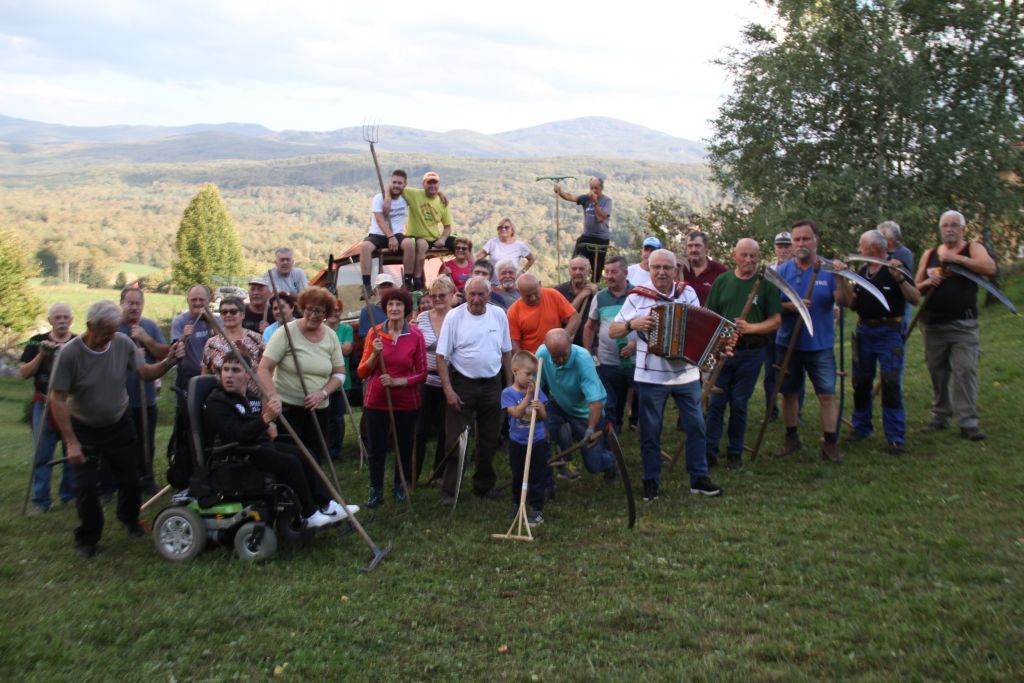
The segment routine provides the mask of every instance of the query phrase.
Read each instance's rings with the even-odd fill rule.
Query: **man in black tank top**
[[[855,300],[851,307],[858,315],[859,321],[853,336],[853,365],[852,382],[854,390],[853,438],[864,439],[872,433],[872,387],[877,363],[881,374],[882,416],[883,429],[891,454],[900,456],[905,450],[905,414],[902,396],[902,370],[904,361],[902,328],[905,305],[918,303],[920,295],[913,282],[896,269],[903,264],[898,259],[892,258],[893,268],[868,263],[859,273],[872,282],[884,295],[889,306],[889,312],[872,296],[863,293],[859,285],[854,288]],[[860,237],[859,250],[861,255],[887,260],[887,240],[883,233],[876,229],[867,231]]]
[[[947,211],[940,217],[939,228],[942,243],[924,254],[919,264],[916,280],[917,287],[927,297],[922,315],[922,332],[924,339],[926,362],[933,386],[933,402],[931,419],[922,431],[929,432],[945,429],[950,417],[955,417],[963,437],[973,441],[983,440],[987,437],[979,428],[976,408],[977,394],[977,366],[979,358],[979,341],[977,287],[974,283],[942,268],[942,263],[954,263],[988,278],[996,273],[996,264],[981,243],[964,240],[965,218],[957,211]]]

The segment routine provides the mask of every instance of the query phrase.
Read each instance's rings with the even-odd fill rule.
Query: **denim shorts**
[[[794,350],[787,373],[782,382],[782,395],[791,395],[801,393],[803,386],[805,373],[809,376],[816,395],[834,395],[836,391],[836,363],[834,351],[830,348],[816,351],[804,351]],[[787,348],[781,346],[776,346],[776,357],[780,367]]]

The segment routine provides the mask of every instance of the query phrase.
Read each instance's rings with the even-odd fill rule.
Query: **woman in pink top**
[[[471,275],[472,265],[472,242],[469,238],[457,237],[454,242],[454,258],[444,263],[439,270],[439,274],[444,274],[451,278],[460,293]]]
[[[391,287],[382,297],[381,302],[387,319],[370,330],[365,341],[358,373],[367,383],[364,407],[369,435],[370,494],[366,506],[374,508],[383,504],[383,484],[387,452],[391,434],[389,408],[393,409],[397,435],[396,447],[407,479],[412,473],[413,436],[421,403],[419,386],[427,379],[426,343],[420,330],[407,322],[412,312],[412,299],[407,290]],[[396,463],[393,481],[393,497],[397,503],[405,500]],[[390,405],[387,388],[390,392]]]

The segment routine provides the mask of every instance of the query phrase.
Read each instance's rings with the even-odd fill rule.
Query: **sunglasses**
[[[236,308],[225,309],[221,308],[219,311],[220,315],[232,315],[239,314],[240,310]]]

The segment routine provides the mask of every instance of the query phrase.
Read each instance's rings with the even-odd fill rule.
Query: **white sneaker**
[[[337,516],[326,514],[318,510],[312,515],[306,518],[306,525],[310,528],[318,528],[332,524],[338,521]]]
[[[345,509],[336,501],[332,499],[327,506],[325,511],[329,514],[336,515],[339,520],[343,520],[347,518],[349,514],[354,515],[360,511],[360,506],[353,504],[348,504]]]

